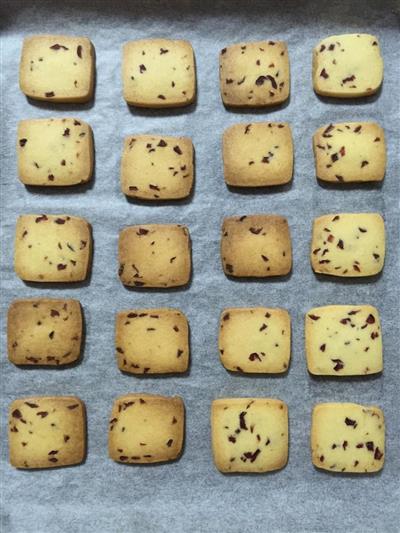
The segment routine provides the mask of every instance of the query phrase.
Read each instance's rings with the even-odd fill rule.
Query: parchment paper
[[[255,532],[399,532],[400,426],[398,392],[400,384],[399,371],[399,11],[399,2],[324,0],[316,2],[141,1],[8,1],[2,1],[2,160],[1,167],[2,217],[1,377],[2,381],[1,426],[2,524],[4,532]],[[223,476],[213,466],[210,443],[209,410],[213,398],[229,396],[263,396],[280,398],[288,403],[290,420],[290,459],[284,471],[265,475]],[[88,415],[88,458],[83,466],[45,471],[17,471],[7,461],[6,417],[8,404],[17,396],[76,394],[86,402]],[[312,305],[375,303],[381,312],[384,334],[384,371],[382,376],[336,380],[314,378],[307,374],[303,343],[303,315]],[[17,179],[15,147],[17,121],[26,118],[77,116],[89,122],[95,131],[96,173],[93,185],[67,191],[26,189]],[[93,225],[95,249],[91,279],[79,285],[54,286],[25,284],[13,272],[12,260],[15,220],[20,213],[65,213],[86,217]],[[19,369],[7,361],[5,311],[14,297],[77,297],[85,308],[86,340],[82,363],[69,369]],[[350,401],[379,404],[385,411],[387,423],[387,454],[384,470],[375,476],[335,475],[314,470],[310,460],[309,441],[310,416],[313,405],[320,401]],[[108,417],[114,398],[131,390],[183,396],[187,408],[186,445],[181,460],[160,466],[129,466],[113,463],[107,456]],[[121,47],[126,40],[161,36],[191,40],[197,60],[198,103],[180,110],[154,111],[127,107],[121,95]],[[61,105],[28,101],[18,88],[18,67],[23,36],[38,33],[63,33],[89,36],[96,48],[97,78],[95,100],[87,105]],[[191,373],[181,377],[138,378],[120,373],[114,358],[114,317],[117,310],[138,307],[178,306],[188,315],[191,328]],[[123,137],[129,134],[153,132],[192,136],[196,151],[196,184],[193,197],[183,202],[152,205],[127,201],[119,188],[119,168]],[[293,323],[292,361],[288,374],[281,377],[230,376],[219,363],[217,340],[219,313],[224,306],[281,305],[290,311]],[[384,273],[375,280],[329,280],[315,277],[308,260],[312,218],[321,214],[344,211],[380,211],[386,219],[387,255]],[[231,112],[221,105],[218,81],[218,51],[231,42],[264,39],[286,39],[289,47],[292,74],[290,103],[267,111]],[[224,185],[221,156],[221,133],[232,123],[267,119],[291,122],[295,144],[295,173],[293,185],[268,191],[232,192]],[[188,288],[170,291],[126,290],[117,278],[117,234],[126,225],[151,222],[188,224],[193,244],[193,280]],[[228,280],[221,270],[219,253],[220,227],[223,216],[266,212],[288,215],[293,240],[294,268],[289,279],[245,282]],[[316,183],[311,142],[314,129],[331,121],[377,120],[385,127],[388,150],[388,170],[382,186],[327,188]],[[367,31],[379,35],[385,62],[385,85],[375,98],[344,101],[319,99],[311,87],[311,55],[314,44],[327,35]]]

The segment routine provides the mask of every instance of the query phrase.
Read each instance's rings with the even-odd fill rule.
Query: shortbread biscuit
[[[80,304],[77,300],[51,299],[39,298],[41,299],[15,300],[10,306],[8,312],[8,356],[10,361],[18,365],[42,365],[59,366],[71,363],[77,360],[80,356],[82,336],[82,313]]]
[[[179,107],[191,104],[195,100],[196,86],[195,61],[192,46],[188,41],[180,40],[153,39],[126,42],[123,48],[123,66],[122,70],[123,82],[123,92],[125,100],[129,104],[140,107],[160,108],[165,107]]]
[[[84,460],[86,449],[86,420],[84,403],[76,396],[55,396],[53,397],[33,397],[17,399],[10,405],[9,414],[9,455],[11,464],[15,467],[24,469],[56,467],[79,464]]]
[[[211,411],[212,448],[216,467],[223,473],[244,472],[260,473],[280,469],[286,465],[288,456],[288,409],[286,404],[281,400],[265,398],[227,398],[213,401]]]
[[[34,99],[56,102],[85,102],[91,99],[93,95],[95,62],[94,57],[94,49],[90,40],[84,37],[78,37],[54,35],[37,35],[24,39],[20,65],[20,88],[25,95]]]
[[[237,277],[258,277],[281,276],[289,273],[292,265],[291,243],[289,227],[286,218],[278,215],[251,215],[224,218],[222,229],[221,250],[222,263],[225,274]]]
[[[377,92],[382,83],[383,77],[383,62],[377,37],[369,34],[347,34],[333,36],[323,39],[313,50],[313,84],[315,92],[321,95],[342,98],[361,97],[371,95]]]
[[[375,472],[381,470],[384,464],[385,444],[385,427],[384,414],[378,407],[361,405],[352,403],[321,403],[314,407],[312,418],[311,441],[312,461],[314,465],[322,469],[334,472],[360,473]]]
[[[375,275],[381,271],[384,265],[385,249],[385,232],[383,219],[379,213],[346,213],[342,214],[328,214],[314,219],[311,252],[310,256],[313,270],[317,273],[343,277],[359,277]]]
[[[248,123],[236,124],[225,130],[223,137],[223,155],[225,180],[228,185],[246,187],[256,187],[286,184],[292,179],[293,171],[293,144],[290,126],[286,123],[258,122],[260,123]]]
[[[133,135],[125,139],[121,168],[121,185],[123,193],[128,196],[148,200],[164,200],[185,198],[190,194],[193,183],[193,147],[191,139],[184,137],[179,137],[144,135]]]
[[[191,252],[189,232],[186,226],[169,224],[152,224],[148,225],[140,225],[128,227],[121,231],[119,241],[119,275],[121,282],[125,285],[139,287],[158,287],[162,288],[180,286],[188,283],[191,273]]]
[[[317,176],[320,180],[337,183],[382,181],[384,177],[386,165],[386,153],[384,131],[378,124],[365,122],[350,122],[325,125],[317,130],[313,138],[313,145]]]
[[[66,215],[56,215],[34,214],[20,216],[17,221],[16,230],[14,265],[17,274],[22,280],[41,282],[75,282],[84,280],[87,276],[91,257],[91,227],[85,219]]]
[[[184,314],[177,309],[162,308],[158,309],[138,309],[122,311],[117,314],[115,339],[116,345],[116,355],[119,369],[134,374],[157,374],[185,372],[188,368],[189,360],[189,333],[188,322]]]
[[[286,43],[281,41],[262,41],[256,42],[235,44],[221,50],[220,55],[220,90],[223,103],[228,106],[251,107],[264,107],[282,103],[289,97],[290,83],[290,73],[288,52]]]
[[[285,372],[289,365],[291,346],[291,332],[290,317],[287,311],[283,309],[259,307],[260,308],[227,308],[222,312],[220,320],[219,341],[220,358],[224,367],[231,371],[250,373],[278,373]]]
[[[93,163],[94,159],[92,131],[89,125],[80,119],[68,118],[52,118],[46,119],[23,120],[19,123],[17,144],[18,170],[20,179],[25,185],[48,186],[66,186],[84,183],[90,180],[93,172]]]
[[[154,463],[174,460],[181,454],[184,436],[184,403],[180,397],[167,397],[137,393],[121,396],[115,401],[112,410],[109,429],[109,455],[113,460],[123,463]]]
[[[353,306],[349,305],[334,305],[314,308],[306,314],[305,323],[305,343],[308,369],[310,373],[317,375],[323,375],[346,376],[374,374],[382,371],[383,364],[382,359],[382,337],[379,313],[375,307],[368,305]]]

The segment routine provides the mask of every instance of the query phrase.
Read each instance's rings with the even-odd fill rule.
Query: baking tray
[[[5,532],[194,532],[390,532],[399,531],[400,420],[399,415],[399,152],[399,2],[324,0],[318,2],[158,1],[10,1],[1,1],[2,49],[2,160],[1,165],[2,223],[1,369],[2,389],[1,424],[2,527]],[[262,396],[282,398],[290,407],[290,453],[287,468],[267,475],[221,475],[213,465],[210,444],[209,410],[212,399],[227,396]],[[18,471],[7,462],[6,413],[10,400],[24,395],[76,394],[86,402],[88,414],[88,455],[85,464],[76,467],[43,471]],[[380,377],[338,379],[316,379],[307,374],[303,343],[303,315],[312,305],[373,303],[382,312],[385,368]],[[12,264],[14,229],[17,214],[32,212],[67,213],[85,217],[92,223],[95,245],[92,276],[86,284],[55,286],[25,284],[14,275]],[[16,128],[18,120],[53,116],[77,116],[91,123],[97,152],[94,183],[70,191],[26,189],[17,179],[15,151]],[[67,369],[20,369],[7,362],[5,320],[7,307],[14,298],[47,296],[79,298],[84,309],[87,330],[82,363]],[[108,416],[114,398],[131,390],[183,396],[187,415],[185,451],[178,462],[156,466],[131,466],[116,464],[107,457]],[[383,406],[387,422],[387,455],[384,470],[376,475],[336,475],[315,470],[311,464],[309,446],[310,415],[314,403],[321,401],[352,401]],[[160,36],[191,40],[197,59],[198,102],[188,108],[161,111],[129,108],[122,99],[120,69],[122,45],[126,40]],[[18,89],[18,64],[23,36],[40,33],[65,33],[89,36],[96,45],[97,79],[94,101],[84,105],[61,105],[28,101]],[[187,314],[191,327],[192,368],[185,376],[139,378],[120,373],[114,359],[114,315],[120,308],[177,306]],[[119,166],[123,139],[127,134],[152,132],[192,136],[196,151],[196,184],[193,196],[186,201],[153,205],[127,201],[119,189]],[[288,374],[278,377],[253,377],[228,374],[219,363],[217,345],[218,319],[223,306],[284,306],[290,311],[293,323],[292,360]],[[380,211],[385,217],[387,233],[387,257],[383,274],[372,280],[323,279],[312,274],[308,258],[312,219],[319,214],[342,211]],[[119,230],[128,224],[172,221],[189,225],[193,246],[193,279],[187,288],[167,291],[126,290],[117,278],[117,243]],[[221,134],[230,124],[257,120],[289,121],[292,125],[295,145],[295,175],[291,186],[262,191],[234,192],[224,185],[221,160]],[[290,102],[269,110],[227,111],[220,102],[218,78],[218,51],[229,43],[267,38],[288,41],[292,74]],[[323,187],[315,179],[311,139],[314,129],[330,121],[376,120],[385,127],[388,150],[387,177],[381,186]],[[287,215],[293,238],[294,269],[288,278],[260,281],[233,281],[223,276],[219,255],[220,225],[224,216],[266,212]],[[314,44],[327,35],[365,31],[379,35],[385,62],[385,81],[379,94],[367,99],[341,101],[317,98],[311,87],[311,55]]]

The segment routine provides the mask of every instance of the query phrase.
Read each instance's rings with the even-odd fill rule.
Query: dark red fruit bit
[[[328,138],[332,137],[333,136],[328,134],[334,129],[334,125],[333,124],[329,124],[331,125],[328,125],[322,134],[323,137]]]
[[[160,95],[157,96],[158,99],[164,100],[167,98],[165,96],[160,94]]]
[[[57,50],[61,49],[68,50],[68,48],[63,45],[57,44],[53,44],[55,45],[50,46],[50,49]]]
[[[332,162],[336,162],[339,158],[338,154],[336,153],[335,153],[331,155],[331,160]]]
[[[245,418],[246,412],[244,411],[239,414],[239,419],[240,423],[239,425],[240,429],[246,430],[248,429],[246,425]]]
[[[263,228],[256,228],[253,227],[249,228],[249,231],[254,234],[258,235],[260,232],[261,234],[261,232]]]
[[[70,129],[68,128],[66,128],[63,133],[63,136],[69,136],[70,134]]]
[[[129,459],[128,456],[121,455],[119,458],[121,461],[127,461]]]
[[[57,265],[57,270],[61,271],[62,270],[66,269],[67,267],[67,265],[65,264],[61,264],[61,263]]]
[[[58,450],[53,450],[49,452],[48,455],[56,455],[58,452]]]
[[[224,321],[229,320],[230,316],[230,313],[226,313],[223,317],[223,319]]]
[[[263,261],[268,262],[269,261],[268,257],[262,254],[261,255],[261,256],[263,260]]]
[[[357,446],[355,447],[359,449],[364,447],[364,444],[362,443],[360,443],[356,445]]]
[[[343,84],[349,82],[354,81],[356,79],[355,75],[351,75],[351,76],[344,78],[342,81]]]
[[[48,98],[56,96],[54,95],[56,94],[52,91],[48,92],[46,92],[45,95],[45,97],[49,97]]]
[[[236,438],[235,437],[231,435],[231,436],[228,437],[228,441],[234,443],[236,442]]]
[[[124,354],[124,350],[122,348],[118,347],[116,347],[116,351],[121,354]]]
[[[366,160],[365,160],[361,162],[361,168],[362,168],[369,164],[370,163]]]
[[[182,155],[182,151],[178,145],[177,145],[173,148],[174,152],[175,152],[179,155]]]
[[[142,73],[146,71],[147,70],[144,64],[141,64],[139,67],[140,73]]]
[[[264,330],[268,327],[267,325],[263,323],[259,329],[260,332]]]
[[[65,166],[66,165],[66,161],[67,160],[63,159],[60,164],[62,165],[60,166]]]
[[[54,337],[55,332],[53,331],[51,331],[48,336],[49,336],[50,339],[53,339]]]
[[[371,314],[369,314],[366,320],[367,323],[370,324],[374,324],[375,322],[375,317]]]
[[[319,462],[324,462],[324,457],[322,454],[319,459],[321,461]]]
[[[331,44],[328,48],[329,51],[333,51],[335,47],[335,44]]]
[[[140,287],[138,286],[143,286],[145,283],[144,282],[136,281],[135,280],[134,285]]]
[[[374,451],[374,445],[373,441],[367,441],[365,444],[368,451]]]
[[[162,139],[161,139],[158,144],[157,146],[162,147],[166,147],[167,145],[167,143]]]
[[[343,176],[341,175],[339,175],[335,174],[335,178],[340,182],[343,182],[344,180]]]
[[[322,344],[320,347],[320,349],[323,353],[324,352],[326,348],[326,344]]]
[[[348,441],[346,440],[344,440],[342,446],[345,451],[348,445]]]
[[[361,270],[359,266],[355,264],[353,265],[353,269],[357,271],[357,272],[361,272]]]
[[[374,340],[374,339],[379,337],[379,334],[376,332],[372,332],[371,335],[371,339]]]
[[[380,257],[380,255],[376,253],[371,254],[373,255],[374,259],[378,260]]]
[[[355,133],[357,133],[361,130],[362,126],[360,125],[358,125],[354,130]]]
[[[58,462],[58,459],[55,457],[50,457],[49,456],[48,461],[55,463]]]
[[[249,360],[253,362],[256,360],[261,361],[261,359],[257,352],[256,354],[255,352],[249,355]]]
[[[25,138],[19,140],[19,145],[22,147],[24,147],[27,141],[27,139]]]
[[[69,439],[70,441],[70,436],[68,435],[64,435],[64,442],[68,442]]]
[[[326,46],[325,45],[321,45],[319,52],[323,52],[326,48]]]
[[[160,189],[157,185],[149,184],[149,187],[150,189],[159,191]]]
[[[77,54],[79,58],[82,58],[82,47],[83,46],[79,45],[77,47]]]
[[[129,186],[129,190],[133,191],[137,191],[138,189],[138,187],[134,186]]]
[[[315,321],[320,319],[320,316],[315,315],[313,314],[309,314],[308,317],[313,320]]]
[[[37,404],[29,402],[24,402],[25,404],[31,408],[38,408],[39,406]]]
[[[383,456],[383,453],[378,449],[380,448],[376,447],[374,455],[374,459],[379,460],[381,460]]]
[[[245,459],[250,459],[250,462],[253,463],[257,458],[259,454],[260,453],[261,453],[260,449],[257,449],[254,453],[250,452],[245,452],[244,455],[247,458]]]
[[[227,48],[223,48],[220,53],[221,53],[221,55],[225,54],[227,50]]]
[[[334,238],[335,237],[331,234],[330,234],[327,239],[328,242],[333,242]]]
[[[346,324],[351,322],[351,319],[347,318],[343,318],[345,319],[341,319],[340,322],[341,324],[346,325]]]
[[[40,411],[42,412],[37,412],[36,415],[42,417],[40,418],[45,418],[48,414],[48,412],[46,411]]]
[[[48,219],[49,218],[45,215],[42,215],[38,217],[35,220],[36,224],[37,223],[44,221],[47,221]]]
[[[343,249],[344,249],[344,243],[342,239],[339,239],[337,246],[338,248]]]
[[[178,358],[183,354],[183,350],[179,349],[177,351],[177,358]]]
[[[233,273],[233,266],[230,264],[226,264],[225,266],[226,270],[230,273]]]
[[[374,142],[379,142],[380,141],[380,137],[376,137],[374,140]]]
[[[354,430],[357,426],[357,422],[354,420],[347,417],[345,419],[345,424],[349,426],[353,426]]]
[[[81,124],[81,122],[80,122],[75,119],[74,120],[73,124],[76,126],[80,126]]]
[[[229,78],[225,80],[225,83],[228,84],[232,84],[234,80],[230,78]]]
[[[250,130],[251,126],[251,124],[248,124],[245,128],[244,134],[248,134]]]
[[[325,69],[326,68],[323,68],[320,73],[320,77],[323,77],[325,79],[329,78],[329,76]]]
[[[59,225],[65,224],[66,220],[61,218],[58,218],[53,221],[57,224],[61,224]]]
[[[367,229],[360,227],[358,228],[361,233],[366,233],[367,231]]]
[[[72,405],[68,405],[67,407],[69,410],[73,410],[77,408],[78,406],[79,408],[79,404],[70,404]]]
[[[331,359],[333,363],[335,363],[333,370],[338,371],[339,371],[344,368],[344,363],[339,359]]]
[[[169,52],[169,50],[167,49],[160,48],[160,55],[161,55],[165,54]]]
[[[48,180],[50,181],[54,181],[55,178],[53,174],[49,174],[48,176]]]
[[[169,439],[166,444],[168,446],[166,447],[171,447],[171,446],[173,443],[173,439]]]
[[[22,414],[20,410],[19,409],[15,409],[12,413],[12,416],[15,418],[20,419],[22,418]]]
[[[255,83],[258,87],[259,86],[263,85],[266,80],[267,80],[266,76],[260,76],[256,79]]]
[[[139,228],[137,234],[140,235],[145,235],[149,233],[149,230],[148,230],[144,228]]]

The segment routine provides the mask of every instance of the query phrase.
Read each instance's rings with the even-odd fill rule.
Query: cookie
[[[385,427],[384,414],[378,407],[361,405],[352,403],[321,403],[314,407],[312,418],[311,441],[312,461],[314,465],[322,469],[334,472],[360,473],[375,472],[381,470],[384,464],[385,444]]]
[[[25,185],[46,186],[69,186],[88,182],[92,176],[94,157],[92,130],[88,124],[81,120],[70,118],[52,118],[46,119],[23,120],[19,123],[17,144],[18,170],[20,179]]]
[[[382,84],[383,76],[383,60],[381,56],[379,43],[376,36],[367,34],[347,34],[333,36],[323,39],[313,50],[313,84],[315,92],[321,95],[342,98],[350,98],[367,96],[376,93]]]
[[[348,277],[359,277],[375,275],[381,271],[384,265],[385,249],[385,232],[383,219],[379,213],[345,213],[324,215],[314,219],[311,252],[310,256],[313,270],[317,273],[328,274],[333,276]]]
[[[86,420],[84,403],[76,396],[55,396],[53,397],[33,397],[18,399],[10,404],[9,415],[9,452],[10,462],[14,467],[23,469],[59,467],[78,464],[83,462],[86,451]]]
[[[166,397],[154,395],[137,393],[138,394],[129,394],[119,397],[114,403],[111,415],[109,429],[109,455],[113,460],[123,463],[154,463],[174,460],[181,454],[184,436],[184,403],[180,397]]]
[[[40,299],[14,300],[8,310],[8,356],[10,361],[17,365],[39,365],[60,366],[74,362],[80,357],[82,337],[82,313],[80,303],[76,300],[40,298]]]
[[[312,374],[321,375],[345,376],[375,374],[382,371],[383,366],[382,357],[382,337],[379,313],[375,307],[368,305],[355,306],[347,305],[334,305],[314,308],[306,314],[305,323],[305,341],[308,371]]]
[[[20,89],[25,95],[34,99],[55,102],[76,103],[89,101],[93,96],[95,60],[94,55],[94,48],[90,40],[84,37],[78,37],[54,35],[37,35],[24,39],[20,65]]]
[[[225,218],[222,226],[221,255],[223,268],[226,275],[237,277],[265,277],[286,275],[290,272],[292,264],[291,241],[288,223],[286,218],[278,215],[251,215],[247,216],[238,216]]]
[[[169,224],[132,225],[121,231],[119,241],[119,278],[124,285],[138,287],[154,287],[163,288],[181,286],[188,283],[191,275],[191,252],[189,232],[186,226]]]
[[[280,185],[287,183],[292,179],[293,171],[293,144],[290,126],[286,123],[273,123],[262,122],[258,123],[236,124],[225,130],[223,137],[223,154],[225,182],[230,186],[253,187]]]
[[[262,41],[256,42],[235,44],[221,50],[220,55],[220,89],[222,101],[227,106],[238,107],[264,107],[279,104],[288,99],[290,87],[290,73],[288,52],[286,43],[281,41]]]
[[[286,404],[280,400],[265,398],[227,398],[213,401],[211,411],[211,423],[212,445],[214,460],[217,469],[224,473],[243,472],[259,473],[281,469],[286,465],[288,456],[288,409]]]
[[[188,368],[189,360],[189,333],[188,322],[184,314],[177,309],[161,308],[159,309],[139,309],[122,311],[117,314],[116,325],[116,355],[119,369],[134,374],[157,374],[185,372]]]
[[[219,335],[219,348],[221,362],[225,368],[231,371],[249,373],[278,373],[285,372],[289,365],[291,346],[291,332],[290,317],[287,311],[283,309],[259,307],[260,308],[227,308],[221,313]]]
[[[350,122],[348,123],[329,124],[318,129],[313,138],[313,145],[317,177],[323,181],[339,183],[382,181],[384,177],[386,165],[386,152],[384,131],[378,124],[365,122]]]
[[[193,183],[193,147],[191,139],[184,137],[179,137],[144,135],[136,135],[125,138],[121,169],[121,185],[123,193],[128,196],[148,200],[172,200],[185,198],[190,194]]]
[[[90,225],[85,219],[66,215],[58,215],[33,214],[19,216],[16,229],[14,264],[15,271],[20,278],[27,281],[46,282],[75,282],[84,280],[87,276],[91,257],[92,242]]]
[[[160,108],[185,106],[190,104],[195,100],[196,86],[196,79],[194,55],[192,47],[188,41],[180,40],[154,39],[147,39],[127,42],[123,48],[123,66],[122,70],[124,98],[128,104],[140,107]]]

